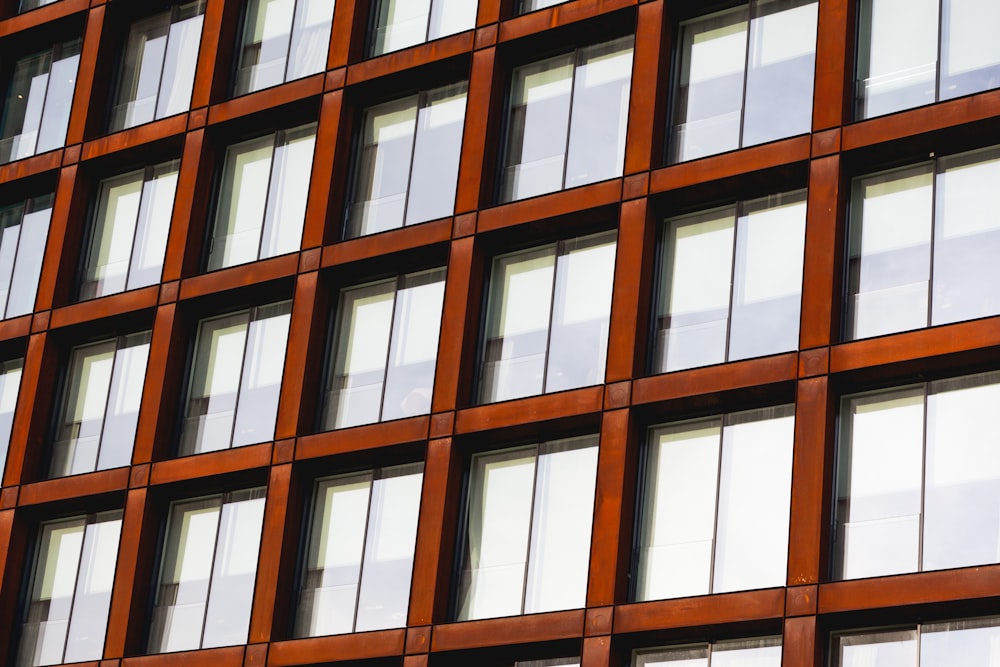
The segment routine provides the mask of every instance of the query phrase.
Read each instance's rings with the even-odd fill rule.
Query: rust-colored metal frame
[[[143,656],[152,576],[168,503],[191,495],[266,483],[268,499],[247,645],[185,653],[185,666],[280,666],[361,661],[419,667],[579,654],[585,667],[626,665],[634,648],[672,642],[781,633],[785,667],[825,664],[829,633],[838,629],[985,613],[1000,595],[1000,565],[854,581],[830,581],[828,562],[836,409],[840,395],[925,374],[1000,367],[1000,316],[854,342],[840,341],[845,213],[850,178],[878,167],[990,143],[1000,130],[1000,89],[856,123],[851,118],[856,0],[820,0],[812,133],[690,162],[665,166],[663,154],[677,23],[702,6],[693,0],[573,0],[523,16],[513,16],[514,0],[480,0],[475,29],[378,57],[364,58],[369,0],[338,0],[325,72],[233,99],[229,97],[241,0],[208,0],[190,111],[117,133],[106,134],[107,103],[128,22],[153,7],[126,0],[63,0],[17,16],[15,0],[0,0],[0,63],[74,32],[85,40],[65,148],[0,166],[0,200],[55,191],[55,201],[34,313],[0,322],[0,354],[25,360],[0,501],[0,654],[7,656],[18,618],[27,553],[40,520],[89,510],[123,508],[124,518],[106,642],[100,667],[176,665],[177,655]],[[790,401],[796,413],[787,586],[783,588],[631,604],[627,598],[640,449],[650,425],[694,415]],[[649,377],[647,356],[658,230],[665,216],[703,204],[804,187],[809,188],[799,349],[784,354]],[[554,437],[583,430],[601,435],[586,609],[458,623],[448,618],[462,481],[470,450],[526,438]],[[480,407],[472,399],[483,292],[491,257],[506,248],[612,227],[619,231],[605,384]],[[425,467],[410,605],[405,629],[292,640],[289,622],[303,517],[316,476],[361,466],[421,460]],[[493,203],[509,73],[517,65],[633,31],[636,38],[623,177],[500,206]],[[447,266],[441,341],[430,415],[324,433],[316,432],[316,411],[332,307],[339,289],[401,270]],[[454,216],[353,240],[340,240],[353,129],[361,108],[394,95],[463,79],[470,83]],[[174,458],[175,430],[190,344],[198,319],[228,307],[290,298],[294,304],[274,442],[183,458]],[[218,159],[225,146],[243,136],[265,133],[293,121],[319,123],[300,252],[204,274],[202,247]],[[45,481],[42,468],[60,364],[73,340],[149,328],[153,333],[131,467]],[[179,184],[160,284],[79,304],[73,300],[80,247],[97,181],[114,173],[168,159],[180,159]]]

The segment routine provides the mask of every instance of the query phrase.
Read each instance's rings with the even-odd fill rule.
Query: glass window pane
[[[0,479],[2,479],[3,471],[5,466],[19,389],[23,368],[23,359],[16,359],[0,363]]]
[[[574,73],[573,106],[569,129],[569,142],[564,186],[568,188],[621,176],[624,164],[625,140],[631,80],[633,39],[632,36],[583,50]]]
[[[377,15],[377,25],[374,33],[373,55],[378,55],[424,42],[427,37],[428,20],[431,9],[431,0],[380,0]]]
[[[330,40],[330,32],[334,10],[334,0],[298,0],[289,54],[289,60],[285,80],[292,80],[325,70]]]
[[[556,258],[556,278],[545,387],[546,393],[601,383],[604,381],[616,248],[615,233],[575,239],[564,243],[562,253]]]
[[[671,667],[708,667],[708,660],[709,650],[707,646],[700,646],[696,647],[685,647],[660,650],[653,652],[638,652],[635,656],[634,667],[659,667],[667,665]]]
[[[395,298],[395,281],[383,282],[342,291],[338,311],[339,321],[333,371],[327,391],[324,424],[325,429],[338,428],[379,421],[385,371],[388,356]]]
[[[290,321],[291,301],[277,304],[257,308],[250,320],[241,368],[240,390],[231,447],[235,447],[273,440],[281,381],[283,373]]]
[[[728,359],[737,360],[797,349],[803,272],[806,207],[805,191],[784,195],[778,195],[746,203],[737,224],[735,263]]]
[[[445,285],[443,268],[423,273],[405,276],[397,293],[394,308],[391,344],[386,372],[385,391],[381,420],[388,420],[430,412]]]
[[[721,440],[721,423],[717,420],[677,425],[658,429],[652,433],[648,461],[639,562],[639,576],[635,596],[639,600],[671,598],[710,593],[711,561],[714,543],[717,482]]]
[[[682,25],[681,31],[681,59],[680,79],[675,110],[675,122],[673,142],[673,161],[683,161],[738,148],[740,140],[741,111],[743,100],[744,72],[747,50],[747,10],[744,6]]]
[[[121,512],[110,512],[99,516],[96,522],[87,524],[84,538],[72,612],[63,662],[74,662],[99,659],[104,653],[104,641],[108,620],[121,528]]]
[[[7,295],[5,317],[9,318],[33,312],[52,210],[53,197],[50,195],[26,201],[19,227],[16,231],[8,226],[3,229],[3,251],[6,255],[8,242],[16,243],[16,249],[10,276],[10,290]]]
[[[477,0],[433,0],[427,37],[428,41],[474,28],[476,23],[478,4]]]
[[[861,4],[861,24],[859,43],[858,88],[859,110],[862,117],[868,118],[934,102],[937,71],[938,20],[939,0],[864,0]],[[898,20],[905,15],[906,21]]]
[[[792,447],[794,436],[794,409],[790,406],[733,415],[728,418],[723,434],[721,469],[719,477],[718,520],[712,593],[785,585],[787,560],[792,460]]]
[[[571,92],[573,79],[573,56],[569,55],[519,68],[513,73],[509,134],[502,201],[512,201],[558,190],[563,187],[563,175],[569,125]]]
[[[711,659],[711,667],[781,667],[781,637],[775,638],[719,642],[712,646]]]
[[[363,571],[358,601],[356,632],[406,626],[422,483],[422,464],[412,464],[386,470],[374,479],[366,538]]]
[[[584,607],[586,593],[598,450],[596,436],[546,443],[541,445],[538,454],[527,578],[523,613],[530,613]]]
[[[143,172],[135,172],[127,175],[106,180],[101,184],[98,207],[94,225],[94,235],[80,291],[80,299],[88,299],[124,291],[126,287],[130,260],[143,191]]]
[[[151,335],[149,331],[125,337],[118,342],[110,384],[99,457],[97,461],[97,470],[129,465],[131,461],[148,358]]]
[[[95,470],[96,466],[115,357],[116,342],[113,340],[74,349],[70,358],[65,401],[53,448],[50,477],[78,474]]]
[[[458,621],[521,614],[531,523],[536,451],[532,448],[477,455],[473,457],[470,475],[466,556],[460,583]]]
[[[227,150],[214,233],[209,252],[208,271],[257,260],[259,253],[262,229],[267,202],[272,158],[274,147],[274,135],[230,146]]]
[[[856,180],[850,239],[849,274],[848,330],[852,338],[862,338],[927,326],[928,299],[933,201],[933,172],[931,164],[908,169]]]
[[[917,571],[918,563],[923,459],[924,399],[922,387],[844,399],[843,409],[846,419],[844,438],[849,445],[849,453],[841,455],[841,486],[838,497],[839,537],[842,541],[841,577],[847,579]]]
[[[1000,254],[1000,204],[992,194],[992,185],[1000,180],[1000,157],[995,149],[940,160],[941,168],[935,179],[935,201],[936,211],[934,236],[932,313],[931,324],[936,325],[981,317],[1000,313],[1000,293],[992,287],[1000,283],[1000,264],[995,260]]]
[[[64,146],[80,57],[81,40],[76,40],[57,47],[49,75],[48,85],[45,95],[44,109],[38,131],[38,138],[34,153],[41,153]]]
[[[235,93],[239,95],[276,85],[284,81],[295,6],[295,0],[250,0],[247,6],[242,49],[235,87]]]
[[[306,571],[297,616],[296,637],[344,633],[353,631],[363,555],[373,476],[370,472],[343,476],[320,482],[317,486]]]
[[[194,76],[198,55],[203,22],[204,0],[199,0],[179,8],[182,19],[170,25],[159,95],[156,107],[156,118],[162,118],[186,111],[189,107],[193,88]]]
[[[52,60],[52,50],[19,59],[14,66],[5,103],[0,144],[0,164],[34,155]]]
[[[494,402],[542,393],[555,265],[555,247],[548,247],[533,251],[497,258],[492,271],[481,397],[481,402]]]
[[[799,0],[758,0],[754,5],[749,32],[749,45],[744,108],[742,146],[750,146],[781,138],[809,132],[812,126],[812,107],[818,3]]]
[[[248,492],[240,492],[222,506],[212,569],[212,577],[201,647],[208,648],[246,643],[248,633],[265,505],[264,489],[256,489]]]
[[[131,26],[125,52],[117,103],[112,111],[111,130],[124,129],[152,121],[156,116],[156,104],[167,45],[170,16],[169,11],[138,21]]]
[[[946,667],[950,665],[994,665],[1000,658],[1000,630],[996,617],[981,619],[974,619],[924,625],[921,629],[920,640],[920,667]]]
[[[656,367],[660,372],[678,370],[725,361],[735,229],[735,209],[725,208],[679,220],[670,225],[664,251],[664,282],[661,289],[660,319],[655,351]]]
[[[126,289],[134,289],[154,284],[160,280],[168,237],[178,175],[179,161],[160,164],[152,169],[151,177],[144,182],[142,198],[140,205],[128,279]]]
[[[405,221],[405,225],[413,224],[447,216],[453,214],[466,106],[466,96],[467,84],[462,83],[429,92],[418,111]]]
[[[990,0],[944,0],[942,8],[941,47],[940,99],[944,100],[1000,86],[1000,42],[996,40],[990,26],[1000,25],[1000,5]]]
[[[275,146],[262,238],[258,258],[262,259],[296,251],[300,248],[312,166],[316,125],[309,125],[285,132]]]
[[[927,399],[927,441],[923,535],[922,570],[928,570],[994,563],[1000,558],[1000,447],[1000,427],[984,416],[990,414],[1000,402],[1000,375],[988,374],[934,383]]]
[[[916,630],[841,636],[836,638],[837,667],[871,667],[875,664],[879,667],[915,667],[917,663],[917,643]]]

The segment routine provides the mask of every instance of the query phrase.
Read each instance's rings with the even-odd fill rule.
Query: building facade
[[[286,667],[301,665],[677,667],[1000,665],[1000,430],[987,419],[1000,402],[1000,168],[1000,11],[997,0],[336,0],[0,0],[0,462],[0,650],[7,665]]]

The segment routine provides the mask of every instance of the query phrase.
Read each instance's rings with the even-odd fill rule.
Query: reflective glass
[[[58,477],[130,465],[135,438],[150,342],[150,332],[144,332],[72,349],[70,356],[62,409],[54,440],[49,476]]]
[[[58,0],[21,0],[19,6],[19,12],[24,12],[50,4]]]
[[[636,594],[636,600],[671,598],[785,585],[788,536],[794,418],[791,405],[729,415],[725,417],[662,427],[651,432],[647,461]]]
[[[700,644],[636,651],[634,655],[633,667],[780,667],[782,649],[780,636],[767,638],[724,641],[708,644]]]
[[[6,461],[21,378],[23,370],[23,358],[0,362],[0,479],[1,481]]]
[[[422,464],[410,464],[376,471],[350,474],[319,481],[316,488],[305,577],[296,616],[296,636],[310,636],[401,627],[406,625],[422,477]]]
[[[314,124],[296,128],[231,146],[227,149],[213,233],[211,237],[206,269],[214,270],[297,251],[300,246],[310,179],[316,128]]]
[[[568,0],[520,0],[519,13],[527,13],[562,3]]]
[[[163,554],[153,608],[148,649],[150,653],[163,653],[246,643],[265,505],[265,488],[257,488],[207,498],[172,503],[167,523]]]
[[[430,409],[444,293],[445,269],[436,269],[341,291],[330,377],[324,410],[323,425],[326,430],[429,413]]]
[[[234,93],[240,95],[255,91],[325,70],[335,0],[250,0],[246,11],[242,46]]]
[[[371,47],[372,55],[378,55],[401,49],[445,36],[474,28],[476,20],[477,0],[379,0],[374,16],[375,22]]]
[[[35,563],[16,665],[23,667],[95,660],[102,658],[121,526],[121,512],[108,512],[101,514],[43,523],[39,530]]]
[[[811,125],[818,3],[814,0],[751,0],[750,4],[686,22],[681,27],[681,62],[672,136],[671,161],[680,162],[809,132]]]
[[[291,302],[282,302],[202,321],[199,327],[179,447],[179,455],[187,455],[273,440],[277,408],[290,320]]]
[[[804,190],[762,198],[666,222],[656,341],[654,353],[654,371],[667,372],[797,349],[803,268],[806,204]]]
[[[506,155],[501,201],[512,201],[620,176],[624,165],[624,143],[631,79],[633,38],[630,36],[515,69],[513,76]]]
[[[580,607],[584,605],[589,560],[591,527],[597,459],[597,437],[583,437],[515,449],[474,455],[471,465],[465,551],[460,579],[458,620],[498,617]]]
[[[15,61],[0,124],[0,164],[20,159],[61,147],[64,143],[74,91],[82,39],[76,39],[53,46],[48,50]]]
[[[918,667],[917,656],[917,635],[915,631],[904,630],[878,633],[838,636],[835,641],[838,667],[870,667],[875,664],[881,667]]]
[[[203,20],[204,0],[178,5],[165,12],[137,21],[130,28],[115,105],[111,110],[110,130],[121,130],[186,111],[190,104]]]
[[[177,181],[179,162],[173,161],[107,180],[101,183],[90,248],[83,271],[83,279],[80,289],[80,300],[93,298],[159,283],[165,253]]]
[[[53,195],[47,195],[9,206],[0,208],[0,313],[5,319],[31,313],[34,307],[53,203]]]
[[[498,257],[494,260],[489,297],[485,347],[480,393],[481,403],[493,402],[601,383],[604,375],[615,253],[614,232],[579,238],[532,250]]]

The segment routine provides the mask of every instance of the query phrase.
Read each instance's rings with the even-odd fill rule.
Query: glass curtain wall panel
[[[2,479],[8,452],[15,411],[23,369],[23,359],[13,359],[0,362],[0,481]]]
[[[374,15],[374,23],[370,43],[371,55],[376,56],[475,28],[478,0],[378,0]]]
[[[519,13],[523,14],[556,5],[568,1],[566,0],[519,0]]]
[[[59,477],[130,465],[137,426],[147,364],[151,334],[147,331],[74,348],[70,353],[61,409],[54,437],[49,477]]]
[[[1000,23],[1000,5],[990,0],[864,0],[860,3],[859,48],[856,88],[858,118],[868,118],[983,91],[1000,86],[1000,43],[995,38],[994,27]]]
[[[304,637],[405,627],[408,607],[422,482],[422,462],[347,474],[320,480],[316,483],[304,577],[298,603],[295,636]]]
[[[846,338],[855,339],[1000,314],[1000,266],[995,259],[1000,255],[1000,205],[992,194],[992,187],[1000,177],[1000,148],[995,147],[947,157],[919,165],[859,178],[854,181],[850,227]]]
[[[990,666],[1000,663],[1000,617],[986,617],[921,624],[915,626],[845,633],[833,636],[831,665],[835,667],[868,667],[874,665],[881,667],[949,667],[953,665],[975,665]]]
[[[176,160],[101,181],[88,252],[85,258],[79,294],[81,301],[155,284],[160,281],[168,237],[180,162]]]
[[[35,560],[28,591],[16,663],[18,667],[28,667],[99,660],[103,655],[121,528],[121,510],[41,523],[38,531]]]
[[[430,413],[445,285],[445,268],[420,272],[344,290],[340,294],[337,320],[331,350],[331,358],[322,419],[322,429],[327,430]]]
[[[362,127],[354,179],[354,196],[347,215],[346,236],[352,238],[453,215],[466,106],[467,84],[462,82],[366,109],[360,122]]]
[[[301,243],[316,134],[316,124],[310,124],[230,146],[226,152],[222,180],[208,255],[207,270],[214,270],[298,251]]]
[[[588,571],[598,448],[598,436],[586,436],[472,455],[469,479],[467,516],[457,603],[457,620],[470,620],[584,607]]]
[[[125,49],[120,79],[109,125],[110,131],[118,131],[189,110],[201,37],[205,0],[196,1],[172,6],[168,11],[143,19],[132,24]]]
[[[633,37],[629,36],[514,69],[512,80],[501,201],[512,201],[622,176],[632,68]]]
[[[797,349],[801,301],[806,210],[806,191],[780,194],[669,220],[664,224],[653,372],[667,372],[772,354]]]
[[[480,402],[488,403],[603,383],[605,370],[617,234],[610,232],[568,240],[542,247],[494,258],[488,298],[485,343],[480,382]]]
[[[749,4],[682,23],[680,30],[680,66],[671,137],[670,162],[681,162],[809,132],[812,125],[812,106],[818,7],[816,0],[752,0]]]
[[[199,325],[180,437],[179,455],[183,456],[273,440],[290,320],[291,302],[287,301],[202,320]]]
[[[0,123],[0,164],[28,157],[62,147],[65,140],[79,62],[82,40],[78,38],[57,44],[44,51],[18,59],[14,64]]]
[[[849,579],[989,564],[1000,561],[1000,429],[989,420],[1000,400],[1000,373],[994,372],[845,397],[841,406],[841,437],[839,457],[836,536],[836,578]]]
[[[723,641],[706,644],[694,644],[635,651],[632,667],[781,667],[782,646],[781,637],[767,637],[764,638]]]
[[[34,308],[52,211],[54,195],[45,195],[0,208],[0,310],[4,319],[30,314]]]
[[[57,1],[58,0],[20,0],[18,11],[21,13],[47,5]]]
[[[178,501],[171,504],[153,607],[148,649],[148,653],[163,653],[241,644],[247,642],[265,504],[265,489],[261,487],[191,500]]]
[[[790,405],[727,415],[723,417],[657,427],[651,431],[646,453],[645,483],[643,490],[635,597],[638,601],[691,596],[785,585],[788,539],[795,410]]]
[[[330,41],[330,34],[335,4],[334,0],[250,0],[246,8],[241,49],[234,90],[234,95],[242,95],[320,72],[325,70]]]

